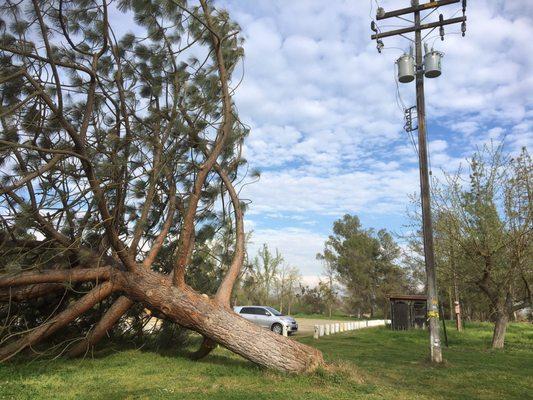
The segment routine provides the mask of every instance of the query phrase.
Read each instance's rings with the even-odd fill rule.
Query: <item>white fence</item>
[[[314,339],[319,339],[321,336],[333,334],[341,332],[356,330],[370,327],[383,326],[391,323],[391,320],[386,320],[374,320],[354,321],[338,323],[334,323],[319,325],[314,325]]]

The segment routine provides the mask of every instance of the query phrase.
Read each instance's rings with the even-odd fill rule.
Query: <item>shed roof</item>
[[[389,300],[414,300],[427,301],[427,297],[424,295],[418,295],[400,294],[396,294],[394,295],[389,295]]]

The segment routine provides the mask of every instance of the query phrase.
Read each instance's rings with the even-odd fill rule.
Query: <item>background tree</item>
[[[405,290],[407,286],[407,280],[405,272],[395,263],[400,255],[400,250],[390,234],[384,230],[376,232],[372,229],[363,229],[357,216],[345,215],[342,219],[335,221],[333,227],[333,233],[326,242],[324,252],[319,257],[330,262],[337,274],[339,281],[345,288],[345,300],[349,308],[359,317],[364,313],[368,313],[372,317],[385,310],[388,294]]]
[[[433,224],[434,230],[437,279],[440,304],[444,307],[445,315],[455,319],[453,301],[460,301],[462,316],[468,320],[487,320],[490,313],[485,300],[479,292],[479,288],[471,281],[463,279],[459,269],[470,261],[455,238],[445,233],[445,229],[451,229],[449,218],[452,217],[446,212],[435,208],[432,213],[434,220]],[[409,233],[402,238],[407,242],[402,258],[402,264],[407,271],[411,287],[415,288],[415,292],[423,294],[426,290],[426,280],[424,262],[423,240],[421,228],[421,220],[419,198],[415,195],[411,199],[411,206],[407,214],[411,222],[407,227]],[[434,198],[438,198],[438,191],[436,181],[433,186]]]
[[[327,243],[324,254],[317,254],[316,258],[323,261],[323,272],[325,277],[324,282],[321,281],[323,284],[320,289],[323,294],[324,299],[326,303],[327,313],[328,317],[331,318],[333,313],[333,309],[337,306],[338,302],[338,289],[336,283],[336,272],[334,266],[335,257],[331,250],[329,249]]]
[[[26,349],[33,349],[58,331],[77,325],[85,332],[81,340],[71,340],[66,351],[79,355],[91,349],[127,312],[138,313],[146,307],[165,320],[199,332],[206,338],[198,355],[206,355],[216,342],[260,365],[294,372],[312,369],[323,362],[319,351],[262,330],[231,312],[230,297],[244,259],[243,208],[234,185],[241,164],[241,145],[249,130],[240,122],[232,100],[232,74],[244,54],[238,27],[224,10],[216,10],[205,0],[192,5],[180,0],[122,0],[111,4],[105,0],[7,1],[0,5],[0,106],[2,174],[0,192],[2,252],[11,262],[1,267],[0,284],[1,311],[8,323],[1,333],[0,360],[5,360]],[[219,265],[225,265],[211,299],[194,290],[194,257],[202,266],[201,236],[213,227],[231,223],[234,245]],[[135,31],[119,36],[118,26],[130,25]],[[56,306],[46,309],[52,300]]]
[[[283,257],[277,249],[274,254],[269,248],[267,244],[263,244],[251,262],[246,267],[239,282],[237,302],[240,304],[256,304],[269,305],[273,307],[277,307],[281,312],[291,313],[293,303],[296,297],[301,278],[298,268],[285,263]]]
[[[439,269],[461,276],[460,280],[477,289],[488,300],[482,304],[490,313],[490,317],[496,322],[492,342],[494,348],[503,348],[508,320],[514,311],[532,304],[531,284],[533,279],[532,235],[532,215],[531,198],[532,168],[531,159],[526,149],[523,149],[518,157],[512,158],[503,153],[503,145],[495,146],[483,146],[469,161],[469,177],[465,181],[460,172],[448,178],[447,182],[438,188],[436,199],[437,215],[441,223],[437,224],[437,244],[442,253],[446,248],[455,251],[449,263],[439,263]],[[450,249],[450,243],[456,243],[454,247]]]
[[[292,306],[301,278],[298,268],[289,265],[284,262],[278,270],[278,273],[275,279],[277,298],[279,306],[278,309],[282,314],[286,309],[286,313],[290,316]]]
[[[276,248],[274,255],[265,243],[255,256],[248,272],[248,285],[251,289],[250,296],[257,304],[269,304],[271,296],[272,296],[278,275],[283,262],[283,257]]]
[[[324,282],[319,282],[317,286],[311,287],[308,285],[300,285],[299,289],[299,293],[297,294],[298,302],[298,312],[306,314],[325,314],[327,310],[327,300],[325,295],[327,294],[327,285],[324,284]]]

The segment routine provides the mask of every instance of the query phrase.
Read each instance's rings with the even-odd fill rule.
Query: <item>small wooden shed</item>
[[[427,319],[427,297],[424,295],[389,295],[390,307],[391,328],[394,330],[406,330],[414,328],[425,328]]]

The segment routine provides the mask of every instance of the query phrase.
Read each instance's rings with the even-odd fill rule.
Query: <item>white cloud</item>
[[[312,288],[318,285],[321,280],[323,280],[324,279],[320,277],[322,276],[314,275],[303,275],[302,278],[302,282],[303,284]]]
[[[304,167],[302,170],[278,171],[269,171],[262,174],[260,184],[247,186],[243,192],[244,196],[254,201],[248,215],[254,215],[269,212],[281,211],[292,212],[307,212],[338,215],[349,212],[356,213],[364,212],[385,213],[393,211],[402,212],[405,206],[407,195],[416,191],[418,187],[418,170],[414,168],[402,169],[381,168],[374,171],[356,171],[342,172],[335,175],[319,176],[308,169]]]
[[[262,220],[255,230],[267,241],[269,235],[298,242],[298,235],[305,239],[310,232],[308,224],[325,216],[328,222],[346,212],[373,216],[390,229],[397,229],[399,221],[408,202],[407,195],[418,190],[418,161],[416,152],[403,129],[403,111],[397,107],[394,61],[409,44],[403,37],[386,38],[384,54],[378,54],[370,37],[370,2],[306,0],[244,2],[236,0],[219,0],[241,24],[245,38],[245,78],[235,97],[242,119],[253,128],[243,150],[251,166],[263,169],[261,181],[244,189],[243,195],[253,201],[247,218]],[[428,42],[444,53],[442,77],[425,81],[431,163],[434,175],[439,176],[441,169],[451,172],[480,144],[505,137],[511,151],[532,145],[533,96],[533,57],[530,42],[533,32],[533,9],[529,1],[481,0],[469,3],[466,38],[458,34],[459,26],[446,26],[446,41],[441,42],[436,31],[430,34]],[[297,243],[285,247],[286,255],[306,265],[315,265],[314,256],[317,251]],[[408,107],[414,104],[414,84],[399,86],[400,97]],[[291,218],[291,230],[274,228],[273,222],[292,214],[306,216],[300,221]],[[404,7],[405,0],[383,0],[379,3],[387,10]],[[461,9],[459,4],[438,9],[449,18]],[[327,232],[331,227],[318,224],[321,232]],[[398,20],[380,24],[406,24]]]
[[[249,256],[253,257],[265,242],[273,252],[277,248],[288,264],[299,268],[301,274],[307,276],[319,276],[322,272],[322,267],[321,262],[315,259],[315,255],[323,250],[324,243],[327,237],[311,230],[294,227],[290,227],[282,229],[254,229],[251,242],[248,247]]]

